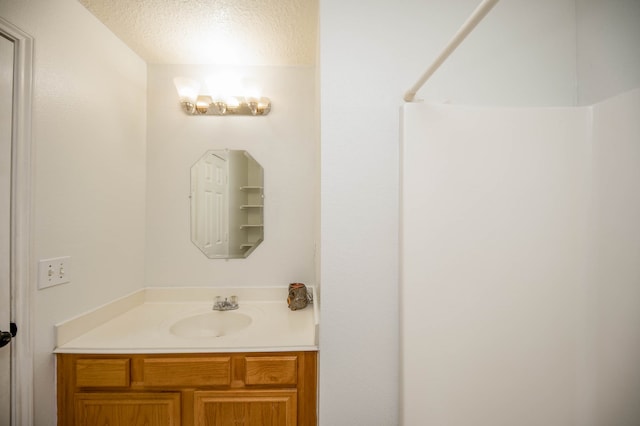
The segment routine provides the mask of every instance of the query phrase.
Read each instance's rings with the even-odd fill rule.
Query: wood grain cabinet
[[[316,408],[317,388],[317,352],[297,352],[205,354],[139,354],[123,355],[57,354],[58,425],[69,426],[313,426],[317,424]]]

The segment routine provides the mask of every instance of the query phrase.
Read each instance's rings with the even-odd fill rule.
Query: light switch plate
[[[42,289],[61,284],[67,283],[71,281],[72,264],[70,255],[69,256],[54,258],[46,259],[39,260],[38,277],[38,288]]]

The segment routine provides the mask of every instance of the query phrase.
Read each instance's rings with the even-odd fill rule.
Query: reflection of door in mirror
[[[210,151],[201,160],[198,167],[192,168],[192,195],[191,199],[192,207],[192,240],[210,257],[225,257],[229,256],[228,213],[228,162],[225,151]]]

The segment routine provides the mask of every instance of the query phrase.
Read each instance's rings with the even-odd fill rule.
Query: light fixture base
[[[189,115],[203,115],[226,116],[232,115],[245,116],[256,116],[267,115],[271,110],[271,102],[269,98],[264,97],[257,99],[247,99],[243,97],[235,97],[225,102],[218,100],[213,100],[208,96],[198,96],[195,104],[188,101],[181,102],[182,110]]]

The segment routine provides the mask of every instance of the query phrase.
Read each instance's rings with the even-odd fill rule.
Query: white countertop
[[[147,288],[80,316],[56,325],[56,353],[165,353],[291,351],[317,350],[317,307],[309,304],[304,310],[290,311],[286,302],[287,288],[226,289],[204,288]],[[250,325],[243,329],[217,337],[182,337],[171,333],[171,326],[182,319],[201,314],[212,312],[213,301],[216,295],[227,297],[233,294],[239,297],[239,309],[227,312],[247,315],[252,318]]]

